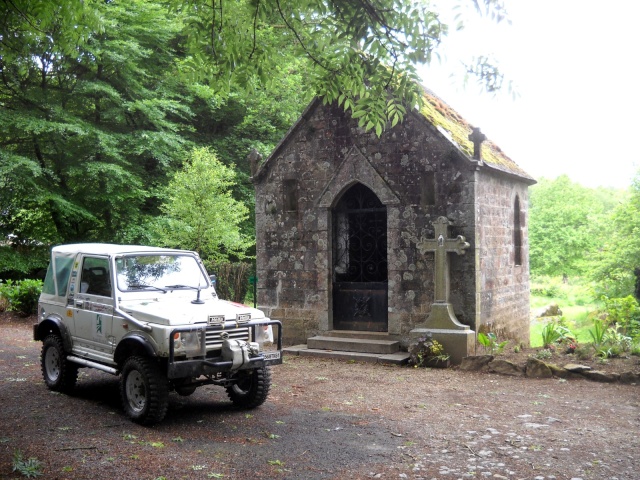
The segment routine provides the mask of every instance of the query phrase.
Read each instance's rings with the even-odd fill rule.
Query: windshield
[[[116,257],[116,272],[119,291],[161,290],[185,288],[208,288],[210,281],[204,274],[195,258],[188,255],[138,255]]]

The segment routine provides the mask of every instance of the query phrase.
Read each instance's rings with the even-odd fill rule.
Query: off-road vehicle
[[[34,339],[42,341],[41,364],[44,381],[49,389],[67,393],[73,391],[80,367],[89,367],[120,376],[120,392],[125,413],[137,423],[150,424],[163,420],[167,410],[169,392],[173,390],[182,395],[190,395],[199,386],[212,384],[224,387],[231,401],[239,407],[252,408],[261,405],[267,398],[270,386],[270,365],[282,363],[282,329],[280,321],[267,319],[260,310],[219,299],[199,256],[194,252],[153,247],[100,244],[74,244],[54,247],[38,307],[38,323],[34,325]],[[267,346],[267,329],[275,333],[276,345]]]

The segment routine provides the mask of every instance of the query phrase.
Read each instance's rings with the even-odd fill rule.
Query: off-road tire
[[[62,340],[57,334],[50,334],[44,339],[41,352],[41,369],[45,383],[50,390],[59,392],[70,393],[75,387],[77,380],[79,366],[67,360],[67,355],[64,349]]]
[[[136,423],[147,425],[158,423],[163,419],[167,411],[169,386],[167,379],[156,362],[146,357],[132,356],[127,359],[122,370],[120,381],[120,390],[123,407],[127,416]]]
[[[226,387],[227,395],[235,406],[246,409],[254,408],[263,404],[266,400],[268,396],[271,384],[271,374],[270,367],[266,366],[258,369],[248,370],[243,370],[233,374],[232,379],[236,380],[234,384]]]

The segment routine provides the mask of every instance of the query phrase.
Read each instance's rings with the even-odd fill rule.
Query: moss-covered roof
[[[428,89],[424,89],[425,103],[419,111],[430,123],[444,131],[446,136],[457,145],[459,149],[472,158],[474,149],[473,142],[468,139],[473,129],[469,123],[445,102]],[[489,166],[533,181],[532,177],[528,174],[504,153],[499,147],[489,140],[482,142],[481,155],[482,161]]]

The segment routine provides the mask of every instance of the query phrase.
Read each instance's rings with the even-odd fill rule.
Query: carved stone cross
[[[469,330],[468,326],[461,324],[456,318],[449,300],[449,272],[448,253],[453,252],[462,255],[470,245],[461,234],[455,238],[448,238],[448,228],[451,224],[446,217],[439,217],[433,224],[435,228],[435,239],[423,239],[417,243],[417,248],[422,255],[428,252],[434,252],[435,258],[435,265],[434,280],[435,286],[434,299],[429,317],[425,326],[438,329]]]
[[[469,247],[469,243],[465,241],[465,237],[460,235],[453,239],[447,238],[448,234],[448,228],[451,223],[446,217],[439,217],[433,224],[435,228],[435,239],[424,239],[417,244],[419,252],[423,255],[428,252],[435,252],[435,294],[434,301],[437,303],[448,303],[449,285],[449,273],[447,252],[454,252],[460,255],[465,253],[465,249]]]
[[[474,159],[481,160],[481,145],[484,140],[486,140],[486,135],[480,132],[480,128],[476,127],[473,127],[472,132],[468,137],[469,140],[473,142],[474,146],[474,150],[473,157]]]

